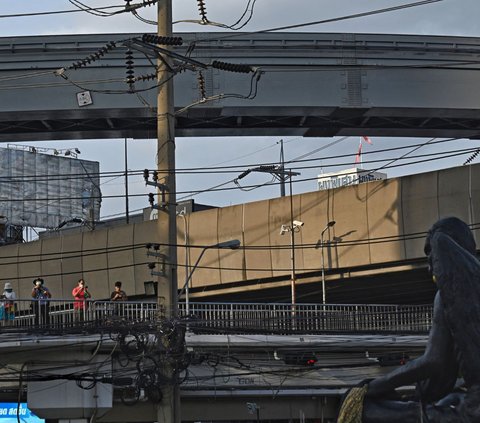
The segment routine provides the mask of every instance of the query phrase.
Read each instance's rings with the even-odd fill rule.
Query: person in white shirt
[[[10,282],[6,282],[4,286],[4,290],[2,295],[0,297],[2,301],[1,302],[2,310],[3,308],[2,318],[4,325],[12,325],[14,321],[15,317],[15,305],[14,301],[16,300],[16,295]]]

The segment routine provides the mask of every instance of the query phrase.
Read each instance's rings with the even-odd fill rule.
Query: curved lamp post
[[[185,298],[186,308],[186,312],[188,316],[189,310],[189,283],[191,279],[194,272],[203,256],[206,250],[214,248],[217,249],[230,249],[234,250],[240,248],[241,242],[237,239],[232,240],[226,241],[215,244],[208,246],[203,247],[203,248],[188,276],[185,281],[184,285],[178,294],[178,298],[185,292],[186,296]]]
[[[324,235],[327,230],[335,225],[336,221],[329,221],[324,229],[322,230],[321,235],[321,256],[322,264],[321,269],[322,291],[322,303],[325,304],[326,302],[326,297],[325,276],[325,269],[324,248]]]

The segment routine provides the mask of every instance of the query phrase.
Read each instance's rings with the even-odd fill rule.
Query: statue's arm
[[[453,340],[445,320],[443,308],[439,292],[437,292],[434,303],[433,320],[426,349],[424,354],[416,359],[409,362],[386,375],[370,382],[368,386],[368,396],[379,396],[392,391],[398,387],[412,384],[418,381],[426,379],[440,372],[444,371],[451,357],[451,348]]]

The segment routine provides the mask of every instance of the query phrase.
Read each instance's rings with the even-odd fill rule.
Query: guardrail
[[[411,305],[362,305],[312,304],[246,303],[188,303],[178,303],[178,314],[186,323],[192,331],[206,333],[345,333],[424,333],[430,329],[433,311],[432,305],[415,306]],[[18,299],[13,303],[6,300],[0,300],[0,321],[2,326],[37,327],[59,327],[80,325],[85,322],[100,321],[113,317],[131,321],[153,321],[164,314],[158,311],[158,304],[151,302],[119,302],[87,300],[83,301],[50,299],[46,300]]]
[[[433,307],[429,305],[356,305],[318,304],[259,304],[225,303],[189,303],[188,310],[191,329],[210,333],[223,332],[233,333],[244,332],[277,333],[288,333],[292,332],[301,333],[369,333],[382,332],[423,333],[428,332],[431,326]],[[181,314],[186,314],[186,307],[183,303],[179,304]]]
[[[153,303],[124,301],[120,302],[87,300],[83,301],[73,300],[43,299],[39,300],[29,299],[19,299],[14,301],[0,300],[0,321],[2,326],[35,327],[73,327],[77,324],[79,325],[85,322],[100,321],[113,317],[125,319],[131,321],[144,321],[157,319],[157,304]]]

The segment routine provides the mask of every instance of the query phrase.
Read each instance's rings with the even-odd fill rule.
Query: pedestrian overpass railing
[[[367,304],[302,304],[268,303],[186,303],[179,303],[176,316],[188,325],[189,330],[201,333],[312,333],[426,333],[431,325],[433,310],[432,305],[389,305]],[[165,311],[154,302],[136,302],[132,301],[120,302],[88,300],[83,301],[51,299],[47,300],[18,299],[13,302],[0,299],[0,320],[2,327],[73,327],[82,325],[86,322],[100,322],[112,319],[119,319],[127,321],[154,321],[165,316]]]
[[[432,319],[433,309],[432,305],[375,305],[371,304],[355,305],[327,304],[298,304],[294,305],[274,303],[265,304],[225,303],[190,303],[187,308],[185,304],[181,302],[179,309],[181,315],[188,315],[191,328],[211,333],[220,332],[234,333],[239,331],[267,333],[287,333],[291,332],[314,333],[324,333],[329,332],[336,333],[409,332],[413,333],[426,332],[430,329]]]

